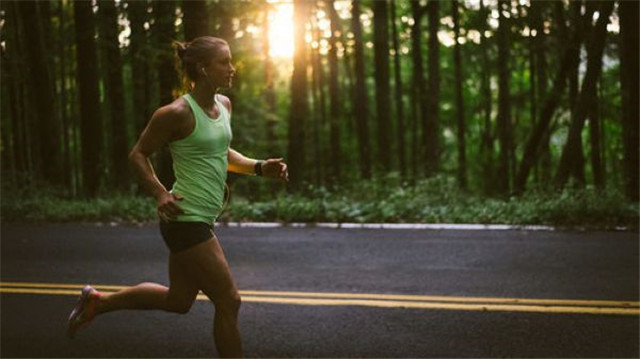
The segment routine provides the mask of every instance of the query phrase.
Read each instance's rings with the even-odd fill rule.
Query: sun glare
[[[289,2],[271,1],[274,10],[269,15],[269,38],[270,48],[269,55],[272,57],[289,58],[293,57],[294,49],[293,26],[293,4]]]

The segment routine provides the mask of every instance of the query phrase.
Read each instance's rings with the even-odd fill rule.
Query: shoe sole
[[[79,299],[76,305],[70,315],[68,319],[68,333],[69,338],[73,339],[77,330],[80,326],[76,324],[77,319],[83,312],[88,301],[90,293],[94,289],[90,286],[85,286],[82,291]]]

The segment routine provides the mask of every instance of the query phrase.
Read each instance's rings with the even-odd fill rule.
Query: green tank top
[[[169,145],[173,161],[173,167],[176,179],[171,192],[184,198],[177,204],[183,209],[184,214],[178,216],[176,221],[185,222],[198,221],[212,224],[222,211],[225,185],[228,163],[228,151],[232,137],[232,133],[230,125],[230,115],[226,107],[215,96],[214,99],[220,113],[217,119],[210,118],[189,93],[182,96],[189,104],[195,117],[195,125],[191,134],[184,139],[173,141]]]

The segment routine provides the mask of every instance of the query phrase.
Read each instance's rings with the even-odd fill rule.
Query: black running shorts
[[[212,225],[204,222],[185,222],[171,221],[167,222],[160,220],[160,230],[165,243],[172,253],[180,252],[206,241],[214,237],[214,234]]]

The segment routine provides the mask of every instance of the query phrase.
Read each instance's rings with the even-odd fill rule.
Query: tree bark
[[[502,15],[505,12],[510,12],[511,4],[502,0],[498,2],[499,20],[499,27],[497,31],[498,51],[498,80],[499,84],[498,103],[498,116],[497,120],[498,132],[498,136],[500,148],[498,171],[498,189],[501,194],[507,194],[510,190],[511,177],[510,166],[511,159],[513,155],[513,141],[511,125],[510,80],[510,71],[509,67],[510,49],[509,35],[510,31],[510,21]]]
[[[76,1],[74,5],[74,20],[75,20],[77,75],[80,103],[82,151],[82,169],[84,194],[94,198],[99,190],[102,164],[102,128],[100,110],[96,45],[94,39],[95,27],[91,1]]]
[[[414,22],[411,28],[410,37],[411,35],[411,49],[413,73],[412,110],[414,114],[412,117],[412,174],[417,178],[417,164],[426,151],[424,144],[418,148],[418,124],[422,125],[423,132],[427,131],[427,127],[425,124],[428,113],[427,91],[424,77],[423,62],[421,46],[421,37],[422,31],[421,26],[422,18],[426,11],[426,7],[421,6],[419,0],[412,0],[410,3]],[[423,135],[423,143],[425,135]]]
[[[482,137],[480,149],[481,155],[483,179],[483,189],[485,194],[490,195],[495,191],[494,168],[494,139],[492,127],[492,94],[490,85],[491,75],[490,70],[491,68],[489,56],[490,45],[489,40],[484,34],[488,29],[487,21],[488,21],[489,12],[484,4],[484,0],[480,0],[480,11],[482,15],[482,24],[480,29],[481,35],[481,58],[483,69],[481,77],[482,111],[483,120],[482,131]]]
[[[294,188],[299,186],[304,178],[305,168],[305,119],[308,113],[307,92],[307,76],[306,78],[307,65],[305,35],[305,25],[309,16],[309,2],[304,0],[294,0],[294,36],[295,46],[293,62],[294,62],[293,73],[291,83],[291,108],[289,121],[288,144],[288,153],[290,176],[290,183]]]
[[[38,154],[37,168],[40,178],[54,184],[61,184],[60,132],[55,103],[55,89],[50,62],[50,52],[46,51],[44,24],[50,21],[50,17],[42,18],[39,7],[44,6],[34,1],[19,1],[17,5],[24,25],[23,30],[25,38],[27,60],[30,73],[28,77],[30,90],[29,103],[29,108],[33,109],[36,122],[37,140],[34,152]]]
[[[362,178],[367,179],[371,177],[371,159],[368,122],[369,120],[369,114],[367,102],[365,77],[364,56],[364,50],[362,30],[362,26],[360,22],[360,0],[352,0],[352,32],[354,33],[355,47],[355,64],[354,68],[355,76],[355,87],[354,100],[359,153],[360,170]]]
[[[331,174],[334,181],[339,181],[341,176],[341,148],[340,131],[341,105],[339,101],[339,82],[338,84],[339,70],[337,52],[337,45],[341,28],[338,15],[335,9],[333,0],[329,0],[325,3],[328,9],[331,26],[331,36],[329,40],[330,46],[328,57],[330,74],[329,79],[330,113],[330,150]]]
[[[122,69],[122,64],[118,37],[119,35],[118,14],[114,0],[106,0],[99,2],[101,23],[101,32],[103,37],[102,46],[106,61],[105,68],[106,72],[105,76],[105,80],[106,89],[110,106],[111,122],[111,130],[112,182],[117,189],[125,189],[129,182],[127,154],[128,153],[127,122],[124,101],[124,89]]]
[[[439,15],[440,1],[434,0],[430,0],[427,5],[429,41],[428,42],[428,96],[422,95],[422,102],[426,101],[428,105],[426,112],[426,116],[423,115],[423,138],[425,151],[426,169],[426,176],[433,176],[439,169],[440,146],[439,141],[439,118],[440,96],[440,88],[439,49],[440,43],[438,37],[439,25],[440,19]]]
[[[589,120],[589,128],[591,153],[591,162],[594,184],[597,189],[604,189],[604,171],[601,158],[601,120],[599,114],[599,98],[597,94],[597,90],[598,84],[596,84],[590,102],[592,106],[590,113],[588,114]]]
[[[459,15],[459,2],[455,0],[451,3],[452,7],[452,15],[454,26],[455,45],[454,46],[454,63],[456,94],[456,107],[457,129],[458,166],[458,180],[459,184],[462,189],[467,189],[466,147],[466,125],[464,109],[463,86],[461,58],[461,51],[458,39],[460,34]]]
[[[135,121],[136,137],[142,132],[151,116],[148,106],[151,102],[148,84],[149,82],[149,66],[147,59],[151,59],[149,41],[144,24],[148,20],[147,9],[149,5],[146,1],[132,0],[128,0],[128,17],[130,21],[130,26],[131,32],[130,39],[129,54],[132,67],[133,101],[133,110]]]
[[[532,123],[538,120],[540,107],[538,106],[545,100],[548,84],[547,86],[548,77],[547,73],[546,48],[546,39],[547,35],[544,32],[544,19],[543,12],[544,8],[541,2],[537,1],[531,3],[532,28],[537,32],[533,40],[533,61],[535,61],[535,89],[534,98],[536,111],[535,115],[532,119]],[[551,154],[549,142],[550,136],[545,136],[542,141],[540,150],[539,173],[538,179],[540,183],[547,183],[551,176]]]
[[[394,59],[395,102],[396,108],[397,127],[396,131],[397,137],[397,153],[400,172],[402,177],[406,177],[407,173],[407,168],[405,152],[405,120],[404,115],[403,92],[400,59],[399,39],[396,21],[396,2],[391,0],[391,17]]]
[[[386,0],[374,1],[374,39],[375,61],[376,106],[377,134],[377,147],[378,151],[377,162],[379,167],[386,172],[390,171],[392,167],[392,149],[391,103],[389,51],[389,25],[388,5]]]
[[[639,156],[640,152],[639,141],[639,124],[640,120],[638,99],[639,95],[639,86],[638,82],[639,74],[639,24],[638,15],[639,7],[638,2],[630,1],[619,1],[620,29],[620,47],[622,106],[623,145],[624,153],[623,161],[624,165],[624,183],[627,196],[631,201],[638,202],[639,198]]]
[[[580,175],[584,168],[583,162],[584,158],[581,145],[582,141],[581,136],[585,120],[587,116],[592,110],[592,102],[596,93],[598,79],[602,71],[602,58],[609,16],[612,12],[614,3],[610,1],[605,1],[600,4],[599,9],[599,17],[595,27],[591,33],[591,38],[588,45],[588,56],[587,69],[580,93],[572,112],[572,119],[566,143],[563,149],[556,180],[559,186],[564,186],[572,172]],[[582,170],[574,168],[582,164]],[[583,180],[579,176],[578,181]]]
[[[523,156],[519,166],[514,185],[514,192],[519,194],[524,191],[530,171],[534,164],[540,149],[540,144],[543,138],[548,132],[551,119],[558,105],[566,86],[567,81],[571,68],[578,66],[576,61],[575,52],[579,52],[583,33],[580,25],[570,34],[566,34],[569,38],[556,73],[551,91],[547,95],[541,110],[539,114],[539,118],[529,136],[525,147]],[[581,17],[580,24],[583,22],[586,17]]]
[[[179,82],[174,65],[174,50],[172,43],[176,37],[175,16],[176,2],[172,0],[155,0],[153,3],[155,18],[155,24],[153,30],[155,34],[157,57],[157,74],[159,83],[158,90],[158,95],[161,106],[167,105],[175,99]],[[158,178],[166,188],[171,188],[175,181],[172,159],[167,145],[158,152]]]
[[[267,157],[273,157],[277,156],[277,151],[275,129],[277,122],[276,99],[274,87],[274,67],[273,60],[270,55],[270,42],[269,38],[270,32],[269,21],[270,7],[267,5],[264,14],[262,40],[263,42],[263,55],[265,58],[264,86],[263,95],[265,100],[267,111],[265,122],[265,128],[267,144]]]

